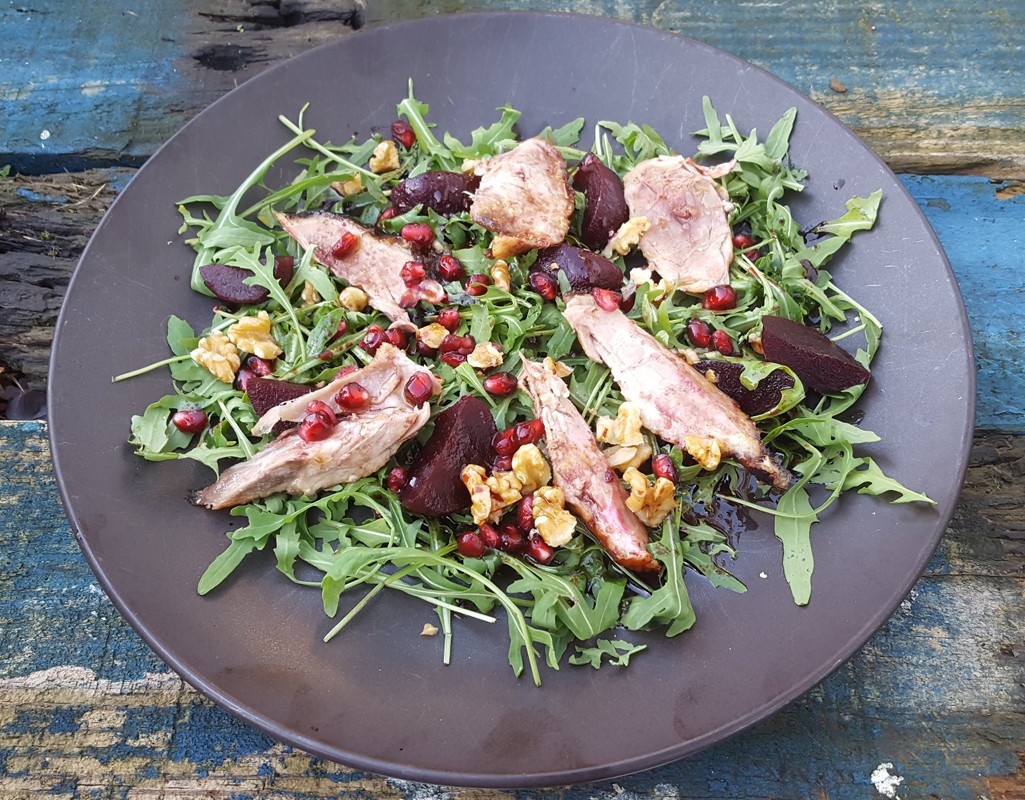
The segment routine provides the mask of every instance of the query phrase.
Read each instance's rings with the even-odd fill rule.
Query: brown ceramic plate
[[[751,64],[689,39],[603,19],[526,13],[442,17],[378,28],[311,51],[252,79],[193,120],[146,164],[114,204],[83,255],[60,317],[51,371],[51,445],[65,507],[87,559],[118,609],[172,668],[221,705],[262,730],[303,749],[360,768],[408,779],[474,786],[539,786],[606,778],[663,764],[713,744],[774,712],[825,678],[889,618],[925,566],[952,513],[963,475],[973,419],[974,385],[967,323],[954,278],[927,223],[899,182],[864,144],[813,102]],[[270,554],[254,558],[212,597],[197,596],[196,579],[223,547],[230,517],[191,507],[186,494],[209,479],[206,469],[186,462],[144,463],[126,445],[129,417],[169,390],[168,376],[156,373],[112,386],[110,376],[165,356],[164,321],[174,312],[201,326],[209,319],[210,302],[187,289],[192,254],[177,236],[176,201],[194,193],[229,193],[263,156],[289,137],[275,119],[311,102],[308,121],[324,137],[339,141],[390,124],[411,75],[438,128],[463,136],[507,102],[522,110],[521,134],[579,117],[649,122],[684,154],[694,149],[689,133],[702,127],[702,94],[745,127],[764,131],[791,105],[799,109],[791,157],[810,172],[809,190],[794,203],[796,217],[807,224],[838,215],[850,195],[885,191],[880,223],[834,266],[838,281],[881,317],[888,330],[862,407],[865,425],[883,437],[869,449],[888,473],[937,500],[937,508],[890,505],[875,497],[845,496],[813,531],[816,567],[811,605],[795,607],[780,569],[780,546],[766,522],[742,535],[735,569],[750,591],[744,596],[689,581],[699,621],[693,630],[673,640],[648,636],[649,647],[629,669],[570,667],[545,672],[541,689],[511,675],[503,626],[461,625],[450,667],[441,665],[441,641],[417,635],[432,612],[402,597],[382,597],[330,645],[320,641],[329,626],[317,591],[296,586],[275,571]]]

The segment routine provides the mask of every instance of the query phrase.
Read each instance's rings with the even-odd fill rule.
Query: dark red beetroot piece
[[[807,387],[819,392],[836,393],[853,386],[866,383],[871,377],[870,372],[845,351],[818,331],[800,323],[776,316],[765,316],[763,320],[762,347],[766,359],[789,367]]]
[[[592,250],[603,250],[611,237],[629,218],[629,211],[625,198],[622,181],[616,173],[607,167],[593,154],[588,154],[582,161],[573,178],[573,187],[585,195],[585,205],[582,218],[581,240]]]
[[[460,477],[463,467],[468,464],[487,465],[492,459],[491,442],[497,431],[494,420],[487,405],[476,397],[466,396],[437,416],[433,433],[407,470],[408,480],[399,493],[400,502],[408,511],[428,516],[439,516],[456,512],[470,507],[470,497]]]
[[[552,266],[558,263],[559,269],[565,276],[573,291],[589,291],[595,288],[618,291],[622,288],[624,274],[614,263],[600,255],[591,251],[564,244],[540,250],[534,264],[530,269],[531,274],[540,273],[555,281],[555,285],[559,287],[558,272]]]
[[[714,361],[699,361],[694,368],[703,373],[711,371],[715,374],[717,387],[734,400],[747,415],[755,416],[769,412],[780,403],[783,390],[794,387],[794,379],[782,370],[775,370],[763,378],[753,390],[748,390],[741,382],[740,378],[744,368],[742,364],[736,362]]]
[[[200,274],[207,288],[221,301],[233,305],[249,305],[261,303],[267,300],[269,294],[268,290],[260,286],[249,285],[245,283],[245,279],[252,277],[253,273],[245,269],[223,264],[211,264],[200,267]]]
[[[398,214],[404,213],[421,204],[444,216],[468,210],[472,199],[471,195],[479,183],[479,177],[459,173],[442,171],[432,171],[402,180],[393,188],[390,199]]]
[[[281,403],[303,395],[312,391],[312,387],[302,384],[254,376],[248,380],[246,389],[250,402],[258,416],[262,416],[273,407]]]

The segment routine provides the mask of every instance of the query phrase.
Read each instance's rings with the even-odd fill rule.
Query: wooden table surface
[[[926,573],[889,623],[822,685],[767,721],[690,759],[620,780],[516,795],[583,798],[1025,798],[1025,553],[1022,479],[1025,475],[1025,371],[1021,357],[1025,291],[1025,3],[959,0],[704,0],[586,0],[576,3],[547,0],[532,7],[618,17],[693,36],[761,65],[817,100],[857,131],[900,175],[939,235],[962,287],[973,331],[979,378],[977,429],[967,479],[955,517]],[[528,8],[524,3],[441,0],[109,0],[0,2],[0,167],[11,166],[0,185],[0,382],[44,389],[49,343],[65,286],[79,254],[107,206],[156,147],[204,106],[261,70],[312,46],[381,22],[472,9]],[[0,430],[0,796],[120,797],[476,797],[503,793],[432,787],[363,774],[277,743],[212,705],[167,669],[115,612],[81,558],[58,501],[43,421],[7,420]]]

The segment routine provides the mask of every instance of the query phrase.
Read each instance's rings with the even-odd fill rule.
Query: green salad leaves
[[[881,204],[880,192],[850,199],[842,216],[803,232],[784,201],[787,194],[801,191],[805,173],[790,163],[788,149],[797,111],[787,110],[763,140],[720,116],[705,97],[697,159],[737,162],[721,181],[735,207],[729,222],[748,232],[755,245],[736,254],[729,279],[740,299],[728,312],[702,309],[700,298],[641,283],[629,316],[672,349],[688,349],[687,322],[699,319],[741,344],[742,384],[749,389],[781,369],[794,380],[774,409],[755,417],[766,445],[798,479],[785,493],[755,486],[743,469],[730,461],[707,473],[684,452],[647,434],[653,453],[668,455],[678,472],[677,507],[652,534],[651,553],[663,568],[658,584],[649,585],[615,565],[583,525],[548,565],[492,549],[473,559],[457,553],[456,536],[475,527],[468,512],[433,520],[406,512],[385,481],[390,467],[406,463],[417,443],[410,443],[379,473],[305,497],[275,495],[231,510],[246,523],[227,532],[228,546],[199,579],[199,593],[213,592],[252,552],[270,549],[284,578],[320,590],[325,614],[338,621],[326,639],[337,636],[386,588],[422,601],[438,618],[443,661],[450,661],[459,624],[504,624],[508,630],[508,660],[514,671],[540,683],[540,665],[571,664],[625,666],[647,646],[630,641],[631,632],[654,631],[675,637],[696,623],[686,582],[700,579],[734,592],[746,590],[728,568],[737,546],[709,510],[724,503],[739,513],[770,514],[795,603],[811,599],[813,525],[845,490],[887,496],[893,502],[932,502],[888,477],[855,447],[877,437],[851,423],[848,413],[865,388],[860,385],[836,394],[812,395],[786,367],[765,362],[755,348],[765,314],[784,316],[856,345],[856,359],[867,368],[878,349],[882,327],[872,314],[836,285],[826,266],[855,233],[872,228]],[[303,117],[279,120],[293,137],[263,160],[231,194],[190,196],[181,202],[182,232],[196,252],[191,289],[209,295],[198,268],[215,263],[244,268],[268,296],[262,304],[233,311],[220,305],[202,332],[175,316],[168,321],[167,338],[172,356],[155,365],[169,367],[174,390],[131,419],[131,445],[151,462],[188,457],[210,468],[214,476],[228,464],[251,457],[274,439],[249,434],[257,417],[244,391],[218,379],[189,356],[199,340],[261,310],[269,315],[274,339],[281,349],[271,377],[313,385],[329,381],[346,365],[363,366],[371,357],[358,345],[369,325],[389,322],[374,310],[351,311],[339,305],[341,284],[279,228],[273,213],[327,208],[393,234],[412,221],[426,223],[469,273],[488,273],[494,263],[487,251],[492,236],[462,212],[446,218],[419,206],[397,217],[381,218],[396,181],[431,170],[460,170],[464,163],[507,151],[518,143],[518,110],[503,106],[492,124],[473,130],[467,142],[437,132],[411,88],[396,109],[417,137],[412,147],[400,147],[398,168],[378,174],[367,166],[380,137],[336,145],[307,128]],[[529,285],[532,252],[507,260],[512,284],[471,298],[456,281],[445,287],[459,313],[462,333],[498,344],[505,359],[499,369],[519,373],[520,356],[559,359],[572,371],[567,380],[572,400],[592,425],[598,416],[615,416],[623,399],[608,369],[584,357],[561,313],[561,300],[546,303]],[[443,393],[431,407],[435,414],[468,393],[486,400],[500,429],[534,416],[531,402],[522,391],[498,398],[483,390],[484,373],[465,363],[454,366],[431,360],[430,367],[443,380]],[[592,151],[621,176],[640,161],[673,152],[664,139],[648,125],[599,121]],[[586,154],[578,146],[585,120],[541,131],[573,165]],[[201,409],[209,422],[201,432],[184,433],[171,422],[174,413]],[[295,272],[284,286],[274,274],[275,257],[292,256]],[[267,176],[291,160],[295,175],[284,185],[268,185]],[[569,238],[579,229],[580,195]],[[420,444],[430,435],[430,423],[419,435]]]

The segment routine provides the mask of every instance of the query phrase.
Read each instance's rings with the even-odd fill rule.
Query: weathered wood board
[[[927,572],[889,623],[853,658],[810,694],[742,735],[684,761],[622,780],[516,796],[563,798],[852,798],[878,797],[876,786],[897,775],[899,797],[1008,800],[1025,796],[1025,689],[1021,686],[1025,656],[1025,523],[1019,488],[1025,469],[1025,438],[994,435],[977,438],[963,496],[953,522]],[[44,423],[0,423],[0,657],[0,797],[18,797],[36,790],[57,797],[132,798],[159,797],[251,798],[380,797],[503,797],[505,793],[441,789],[363,774],[281,745],[216,708],[171,673],[112,608],[80,555],[61,510],[49,468]]]

